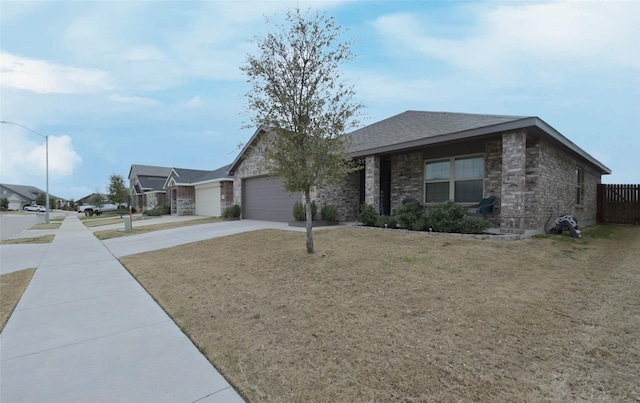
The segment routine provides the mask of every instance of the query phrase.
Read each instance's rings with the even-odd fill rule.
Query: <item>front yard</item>
[[[304,234],[272,230],[236,235],[123,258],[123,264],[153,296],[217,368],[248,401],[575,401],[635,401],[640,399],[640,251],[640,230],[636,227],[597,227],[585,230],[583,239],[554,236],[511,242],[468,240],[361,228],[315,231],[316,254],[308,256],[304,249]]]

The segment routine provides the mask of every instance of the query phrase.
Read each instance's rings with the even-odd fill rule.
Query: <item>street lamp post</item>
[[[45,222],[48,223],[50,222],[49,210],[50,210],[49,182],[49,175],[48,140],[48,136],[42,134],[20,124],[12,122],[2,120],[0,123],[4,124],[8,124],[17,126],[29,131],[42,137],[45,138],[46,146],[46,203]]]

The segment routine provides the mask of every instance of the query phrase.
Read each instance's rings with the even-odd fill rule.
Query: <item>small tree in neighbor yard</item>
[[[42,192],[39,192],[36,197],[35,201],[36,205],[40,205],[45,206],[46,204],[46,194]],[[51,204],[51,201],[50,202]]]
[[[128,201],[128,190],[125,185],[123,177],[121,175],[113,174],[110,176],[110,180],[108,198],[110,202],[118,206],[123,205]]]
[[[312,226],[311,201],[311,190],[335,184],[355,169],[346,151],[346,131],[357,126],[359,113],[362,105],[353,101],[353,87],[341,81],[338,66],[352,59],[351,42],[340,42],[339,37],[344,31],[332,18],[320,13],[302,12],[298,7],[286,14],[286,24],[276,26],[276,31],[256,38],[259,50],[259,56],[247,55],[246,64],[241,68],[252,88],[246,95],[250,123],[254,126],[265,128],[266,134],[261,137],[254,152],[259,152],[263,157],[262,167],[272,176],[284,178],[284,189],[290,192],[303,192],[306,204],[307,252],[314,253]]]
[[[98,192],[96,192],[90,197],[89,202],[90,204],[98,208],[101,208],[104,202],[104,196]]]

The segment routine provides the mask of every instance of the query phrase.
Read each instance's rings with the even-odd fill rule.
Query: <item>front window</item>
[[[429,203],[440,202],[451,200],[455,202],[466,203],[472,203],[480,201],[483,195],[484,161],[483,156],[469,156],[465,157],[455,157],[444,160],[427,161],[425,168],[425,202]]]

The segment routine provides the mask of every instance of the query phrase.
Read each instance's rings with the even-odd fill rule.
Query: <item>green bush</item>
[[[153,209],[147,210],[144,214],[148,216],[154,216],[169,215],[171,212],[170,206],[166,205],[162,206],[160,206]]]
[[[306,207],[305,203],[299,202],[295,202],[293,209],[293,216],[296,221],[306,221]],[[317,206],[315,201],[311,201],[311,210],[312,220],[315,218],[317,210]]]
[[[427,224],[434,232],[457,232],[461,221],[465,218],[466,212],[466,208],[457,204],[449,202],[438,204],[428,208],[425,214]]]
[[[410,202],[398,208],[396,212],[396,216],[398,223],[401,228],[416,230],[422,230],[424,226],[424,222],[423,218],[424,212],[424,207],[417,202]]]
[[[240,217],[241,213],[241,208],[238,204],[234,204],[234,205],[227,207],[223,212],[223,217],[226,218],[235,218]]]
[[[359,222],[366,226],[375,226],[379,215],[375,208],[373,206],[366,204],[362,204],[360,208],[360,214],[358,218]]]
[[[466,217],[460,221],[456,232],[467,234],[480,234],[484,232],[490,226],[489,222],[483,219],[475,217]]]
[[[390,228],[395,229],[397,226],[397,221],[395,217],[384,215],[379,215],[377,219],[375,224],[377,227],[386,228]]]
[[[338,218],[338,211],[336,207],[330,205],[326,205],[322,207],[321,212],[321,218],[322,220],[331,221],[336,221]]]

